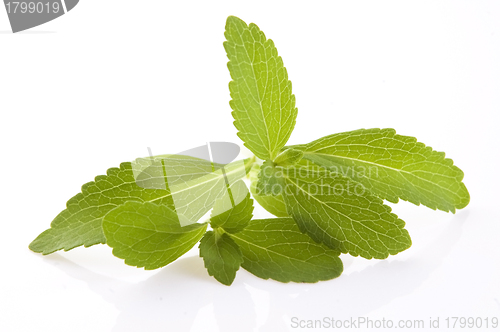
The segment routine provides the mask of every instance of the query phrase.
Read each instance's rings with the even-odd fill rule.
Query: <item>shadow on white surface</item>
[[[380,261],[359,271],[349,273],[348,267],[345,274],[335,280],[313,284],[283,284],[278,282],[262,280],[244,271],[239,271],[233,285],[229,287],[219,284],[207,274],[200,257],[189,257],[178,260],[148,279],[138,283],[129,283],[95,273],[57,254],[44,257],[47,262],[57,267],[72,277],[87,283],[92,290],[114,305],[120,312],[113,331],[154,331],[160,330],[191,331],[290,331],[291,318],[310,319],[321,319],[325,317],[346,318],[366,315],[398,298],[414,292],[445,259],[460,237],[463,225],[469,213],[464,211],[454,217],[435,240],[423,250],[414,253],[405,260]]]

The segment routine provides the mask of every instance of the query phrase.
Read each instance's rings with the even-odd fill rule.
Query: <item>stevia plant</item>
[[[232,80],[229,84],[233,122],[244,145],[256,156],[224,165],[194,157],[175,155],[150,157],[124,163],[82,186],[82,191],[68,201],[67,206],[53,221],[50,228],[39,235],[30,245],[31,250],[44,254],[102,243],[113,247],[113,254],[132,266],[156,269],[171,263],[199,243],[200,254],[209,273],[226,286],[232,283],[240,266],[259,277],[284,282],[315,282],[339,277],[343,269],[339,255],[343,253],[370,259],[383,259],[409,248],[412,242],[404,224],[382,200],[397,203],[399,199],[452,213],[468,204],[470,195],[462,182],[463,172],[442,152],[438,152],[411,137],[399,135],[392,129],[363,129],[330,135],[302,145],[286,146],[296,121],[297,110],[290,80],[275,46],[254,23],[250,25],[231,15],[227,20],[224,47],[229,59],[228,66]],[[252,220],[253,202],[252,197],[277,218]],[[211,210],[210,218],[202,223],[197,221]],[[249,177],[250,193],[243,180]]]

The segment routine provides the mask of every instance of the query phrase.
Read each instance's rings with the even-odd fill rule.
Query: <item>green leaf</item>
[[[361,256],[368,259],[373,258],[384,259],[390,254],[395,255],[411,246],[411,240],[408,233],[404,228],[405,223],[392,213],[390,207],[386,206],[380,198],[372,195],[361,185],[342,175],[329,172],[323,169],[306,167],[298,168],[284,168],[282,173],[284,186],[283,190],[285,203],[289,214],[297,223],[300,229],[312,237],[315,241],[323,243],[329,247],[354,256]]]
[[[231,285],[236,275],[236,273],[243,261],[243,257],[239,248],[232,238],[227,235],[227,233],[217,234],[212,231],[206,232],[201,240],[199,248],[200,250],[200,257],[204,259],[204,264],[209,274],[224,285]]]
[[[282,194],[282,188],[284,187],[282,170],[283,170],[283,167],[292,167],[290,166],[284,166],[282,167],[275,162],[269,161],[265,161],[260,168],[257,177],[257,181],[255,187],[255,192],[259,195],[263,195],[278,196]],[[307,160],[302,160],[298,159],[295,165],[297,167],[313,167],[317,168],[318,166],[311,162]]]
[[[97,176],[94,182],[90,182],[82,186],[82,191],[68,201],[67,206],[51,223],[51,228],[43,232],[30,244],[29,248],[36,252],[47,254],[63,249],[66,251],[82,245],[86,247],[106,241],[102,229],[102,218],[111,210],[127,201],[152,202],[156,204],[165,205],[182,212],[189,211],[189,222],[196,221],[211,209],[216,200],[224,194],[226,187],[223,176],[220,170],[216,173],[209,173],[212,169],[212,164],[202,160],[190,157],[169,155],[156,157],[152,159],[138,159],[132,163],[128,162],[122,163],[119,168],[112,168],[107,171],[107,175]],[[241,160],[226,166],[226,175],[231,183],[245,175],[245,168],[251,159],[247,159],[243,165]],[[173,196],[166,183],[171,185],[175,190]],[[169,171],[174,168],[177,173]],[[168,156],[168,164],[164,162]]]
[[[240,160],[229,164],[222,168],[218,168],[211,172],[203,171],[201,176],[199,176],[185,180],[185,175],[186,169],[176,163],[169,165],[165,165],[166,172],[169,186],[176,211],[179,215],[181,225],[186,225],[195,222],[214,206],[216,201],[226,195],[228,189],[227,185],[231,185],[245,176],[246,165],[244,160]]]
[[[262,207],[272,214],[278,217],[289,217],[284,200],[283,195],[280,193],[279,186],[273,194],[272,183],[269,190],[265,187],[269,187],[269,183],[266,184],[265,180],[261,180],[259,185],[259,176],[261,168],[262,167],[255,163],[249,173],[250,182],[250,190],[253,197]],[[313,163],[304,159],[302,159],[296,163],[297,166],[318,167]],[[283,185],[276,179],[272,179],[276,185]],[[266,162],[267,167],[273,167],[274,163]],[[263,194],[268,191],[270,194]],[[274,173],[274,170],[270,171]]]
[[[221,199],[216,202],[212,211],[210,219],[210,224],[212,228],[223,228],[225,232],[236,233],[244,229],[252,217],[253,207],[253,201],[250,197],[250,194],[247,187],[244,182],[240,180],[231,186],[226,195]]]
[[[233,110],[232,114],[235,120],[234,124],[238,131],[238,135],[243,141],[245,146],[251,150],[256,156],[264,160],[273,160],[288,140],[295,125],[297,113],[295,105],[295,97],[292,93],[292,86],[282,60],[272,40],[266,38],[263,32],[254,24],[248,25],[237,17],[231,16],[227,18],[224,45],[229,60],[228,65],[232,80],[229,84],[231,98],[230,105]]]
[[[173,202],[168,189],[152,189],[144,189],[136,185],[131,162],[121,163],[120,168],[112,168],[107,171],[107,175],[101,175],[96,177],[94,182],[83,184],[81,192],[70,199],[67,203],[67,208],[60,213],[51,223],[51,227],[39,235],[30,245],[30,249],[36,252],[47,254],[63,249],[68,250],[82,245],[86,247],[96,244],[106,242],[102,229],[102,218],[111,210],[127,201],[153,201],[158,204],[163,204],[173,207]]]
[[[422,204],[430,208],[453,212],[457,209],[463,208],[469,203],[470,197],[465,185],[461,182],[464,175],[462,171],[454,165],[452,160],[445,158],[445,153],[435,151],[419,142],[413,137],[399,135],[392,129],[361,129],[353,131],[330,135],[312,142],[304,146],[293,147],[304,150],[304,158],[333,171],[341,173],[361,183],[369,190],[383,199],[396,203],[399,198],[418,205]]]
[[[254,199],[265,209],[272,214],[278,217],[289,217],[286,208],[282,194],[276,195],[262,195],[257,192],[258,174],[260,170],[260,165],[255,164],[250,172],[250,191]]]
[[[181,226],[177,214],[167,206],[146,202],[127,202],[107,213],[103,220],[102,226],[108,245],[113,248],[113,254],[117,257],[124,259],[126,264],[138,267],[143,267],[147,270],[157,269],[171,263],[188,251],[201,239],[207,228],[207,223]]]
[[[282,282],[305,282],[312,283],[322,280],[329,280],[337,277],[342,273],[343,267],[338,251],[330,249],[324,245],[316,243],[309,237],[301,232],[292,218],[276,218],[270,219],[252,220],[245,230],[237,234],[230,235],[240,247],[244,260],[242,267],[257,276],[264,279],[270,278]]]
[[[283,175],[281,174],[283,169],[282,167],[278,167],[271,161],[264,162],[258,175],[258,180],[256,186],[256,190],[259,195],[278,195],[282,194],[282,190],[284,186],[282,181]]]
[[[276,165],[285,167],[288,166],[292,166],[296,164],[301,160],[305,153],[299,150],[291,149],[286,149],[279,154],[274,161]]]

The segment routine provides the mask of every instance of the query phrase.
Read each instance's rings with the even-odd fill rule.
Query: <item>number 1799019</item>
[[[62,9],[59,2],[9,2],[5,3],[8,14],[15,13],[40,13],[38,14],[45,13],[57,13]]]

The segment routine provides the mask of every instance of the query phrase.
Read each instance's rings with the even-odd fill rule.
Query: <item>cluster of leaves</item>
[[[45,254],[104,242],[113,248],[113,254],[133,266],[155,269],[171,263],[199,243],[200,254],[210,275],[227,286],[232,283],[240,266],[261,278],[269,278],[284,282],[313,282],[335,278],[342,273],[343,267],[339,255],[343,253],[366,258],[383,259],[409,248],[412,242],[404,224],[382,200],[396,203],[400,199],[435,209],[454,212],[468,204],[470,195],[462,182],[463,172],[440,152],[436,152],[412,137],[397,135],[393,129],[364,129],[327,136],[303,145],[285,146],[295,125],[297,110],[287,72],[273,42],[254,24],[249,25],[232,15],[227,21],[224,46],[229,59],[228,66],[232,79],[229,85],[235,126],[242,141],[257,156],[239,164],[228,164],[224,173],[208,177],[195,177],[200,168],[195,159],[176,158],[176,167],[191,170],[178,178],[183,186],[185,211],[190,211],[189,218],[195,221],[212,209],[210,220],[183,226],[179,221],[179,206],[175,204],[171,190],[172,180],[161,174],[144,181],[156,181],[164,186],[142,186],[134,175],[132,164],[127,162],[84,185],[81,192],[68,201],[67,208],[54,219],[50,228],[38,236],[30,245],[31,250]],[[252,197],[277,218],[252,220],[253,202]],[[231,180],[222,192],[216,184],[230,175]],[[242,179],[245,175],[250,178],[250,194]],[[160,157],[153,157],[151,164],[162,165]]]

